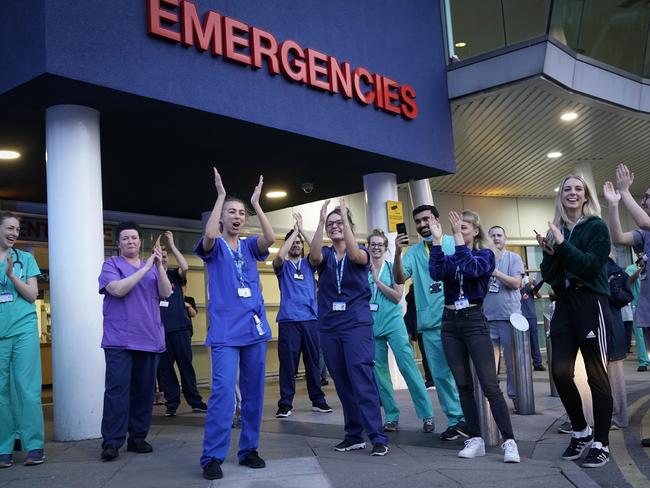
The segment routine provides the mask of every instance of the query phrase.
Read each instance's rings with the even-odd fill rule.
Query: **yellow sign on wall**
[[[396,224],[404,222],[403,211],[403,207],[402,202],[398,201],[390,201],[390,200],[386,202],[387,208],[388,224],[388,228],[389,232],[396,232]]]

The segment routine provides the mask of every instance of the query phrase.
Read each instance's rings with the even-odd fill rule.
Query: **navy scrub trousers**
[[[291,408],[293,404],[293,400],[295,393],[295,374],[300,356],[302,352],[306,373],[306,378],[309,397],[313,405],[325,404],[325,396],[320,386],[319,346],[318,325],[316,320],[300,322],[279,322],[278,353],[280,365],[280,398],[278,405],[284,405]]]
[[[103,441],[102,449],[111,448],[119,449],[125,443],[127,431],[129,435],[129,445],[134,445],[144,440],[148,433],[150,427],[152,414],[156,374],[159,358],[159,353],[123,349],[105,348],[106,372],[103,415],[101,429]]]
[[[352,443],[364,443],[363,432],[365,430],[372,443],[388,445],[388,438],[384,435],[381,414],[379,406],[380,402],[374,375],[375,344],[372,325],[360,325],[362,326],[337,328],[331,331],[321,331],[320,338],[326,364],[331,376],[334,381],[336,390],[344,410],[345,434],[345,440]]]
[[[193,408],[203,407],[202,399],[198,391],[195,372],[192,364],[191,333],[190,329],[169,332],[165,333],[166,352],[161,353],[159,371],[159,385],[165,395],[167,409],[176,410],[180,403],[180,392],[179,383],[173,365],[175,361],[178,366],[183,394],[188,404]]]

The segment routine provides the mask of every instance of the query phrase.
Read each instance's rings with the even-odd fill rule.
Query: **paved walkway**
[[[154,454],[140,455],[120,450],[120,457],[112,463],[99,462],[100,442],[96,440],[66,443],[48,442],[46,448],[46,463],[41,466],[27,468],[18,463],[11,468],[0,471],[0,487],[24,488],[47,487],[85,488],[102,487],[136,488],[189,487],[311,487],[397,488],[440,487],[598,487],[649,487],[650,453],[639,446],[639,438],[650,434],[650,373],[638,373],[633,360],[625,363],[630,405],[631,426],[624,430],[612,432],[613,462],[597,470],[582,470],[577,463],[560,460],[559,456],[568,443],[569,436],[557,433],[557,427],[563,420],[563,409],[558,398],[550,397],[547,373],[535,372],[536,415],[511,416],[522,456],[521,464],[503,464],[500,447],[489,448],[485,458],[465,460],[456,457],[462,441],[441,442],[436,434],[423,434],[406,391],[396,392],[402,411],[399,431],[391,436],[391,453],[383,458],[369,456],[369,449],[347,453],[337,453],[331,448],[342,439],[342,413],[332,385],[327,387],[328,400],[335,410],[332,414],[311,413],[306,396],[304,381],[300,381],[293,415],[287,419],[274,419],[278,388],[277,382],[271,379],[267,385],[260,453],[267,462],[267,469],[255,470],[238,466],[234,461],[239,430],[233,429],[233,447],[224,466],[224,479],[211,482],[202,479],[198,464],[203,433],[203,415],[189,413],[189,407],[181,408],[176,418],[164,418],[164,407],[156,407],[152,428],[148,439],[154,447]],[[430,391],[436,414],[436,432],[444,430],[446,423],[434,393]],[[51,431],[51,406],[46,406],[48,436]]]

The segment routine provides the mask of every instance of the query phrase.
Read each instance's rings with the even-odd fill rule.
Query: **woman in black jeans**
[[[481,436],[478,410],[474,397],[474,386],[469,362],[471,358],[482,388],[490,404],[491,410],[503,438],[504,462],[519,463],[520,459],[506,403],[498,383],[492,345],[488,328],[482,312],[482,303],[488,289],[488,283],[495,266],[495,256],[491,250],[483,247],[484,233],[481,227],[479,214],[466,209],[461,215],[450,211],[449,218],[456,246],[454,254],[446,257],[440,244],[442,229],[439,222],[434,222],[431,227],[433,243],[430,249],[429,269],[433,280],[444,282],[445,309],[443,313],[441,337],[445,354],[458,388],[461,404],[466,420],[469,439],[465,441],[465,446],[457,455],[462,458],[472,458],[485,455],[484,441]]]

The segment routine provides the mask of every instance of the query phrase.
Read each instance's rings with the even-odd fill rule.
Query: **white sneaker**
[[[458,453],[458,457],[470,459],[479,456],[485,456],[485,447],[484,440],[480,437],[472,437],[465,441],[465,448]]]
[[[517,445],[514,439],[508,439],[500,446],[504,452],[504,463],[520,463],[520,458]]]

